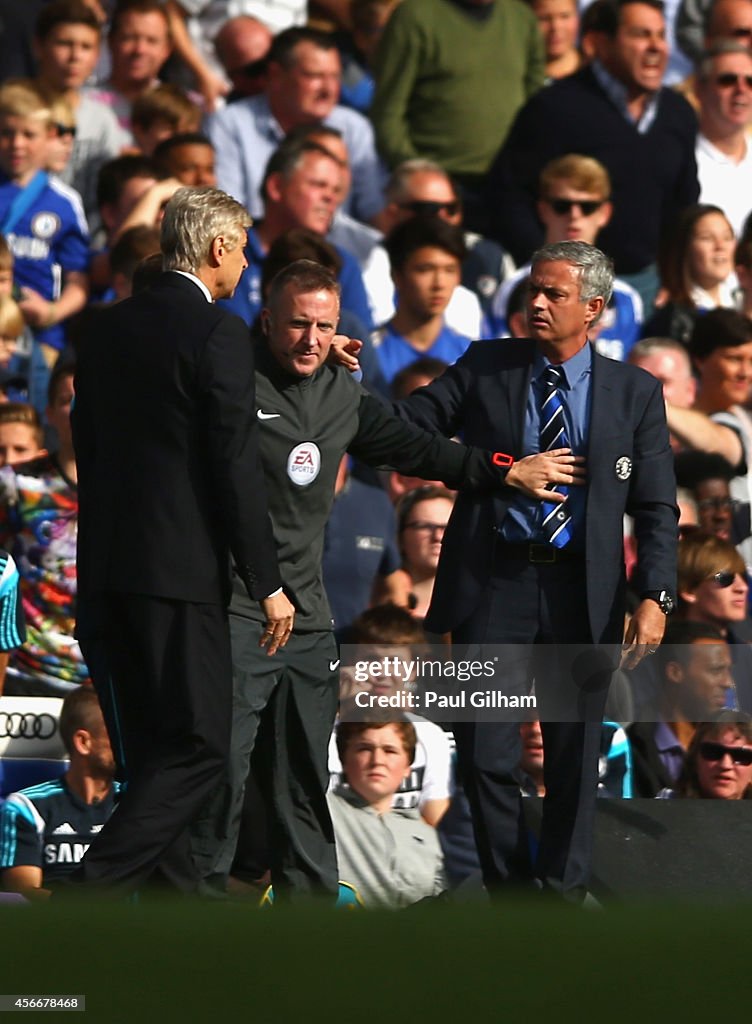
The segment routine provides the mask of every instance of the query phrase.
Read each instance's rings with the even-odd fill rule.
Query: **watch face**
[[[668,615],[673,612],[675,605],[671,596],[668,593],[664,592],[660,594],[659,605],[664,614]]]

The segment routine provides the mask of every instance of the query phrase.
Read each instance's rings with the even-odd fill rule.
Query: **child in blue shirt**
[[[37,390],[42,389],[41,401],[44,405],[43,381],[65,343],[63,322],[84,307],[88,293],[88,230],[80,198],[76,192],[45,171],[49,143],[54,133],[49,108],[40,93],[29,83],[10,83],[0,87],[0,234],[4,235],[14,258],[14,276],[20,291],[20,308],[34,335],[32,361],[38,368]]]
[[[428,357],[440,359],[448,364],[454,363],[470,345],[471,339],[457,333],[445,323],[444,313],[461,278],[461,264],[466,252],[461,229],[435,217],[416,216],[396,226],[384,243],[389,256],[396,293],[396,310],[391,320],[373,334],[372,339],[384,377],[389,383],[403,369],[420,358]]]

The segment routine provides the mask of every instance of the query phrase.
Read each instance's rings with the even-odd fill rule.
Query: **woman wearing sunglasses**
[[[752,626],[748,620],[748,596],[749,586],[744,561],[732,544],[716,536],[697,531],[682,538],[678,548],[678,579],[679,615],[686,620],[715,625],[732,648],[733,672],[735,687],[735,706],[752,712],[752,647],[748,644],[752,633]]]
[[[679,613],[685,620],[703,622],[717,626],[730,643],[738,642],[748,634],[737,626],[747,618],[748,609],[747,598],[749,588],[744,561],[730,542],[698,530],[685,536],[680,542],[678,552],[678,579]]]
[[[713,721],[699,724],[688,749],[686,761],[675,790],[663,790],[658,794],[658,798],[686,797],[729,800],[752,799],[752,717],[736,712],[723,712]]]
[[[659,256],[659,269],[665,302],[644,325],[643,337],[667,336],[688,345],[698,314],[719,307],[734,308],[737,283],[734,271],[735,234],[723,211],[718,207],[705,204],[696,204],[684,210],[677,219]]]

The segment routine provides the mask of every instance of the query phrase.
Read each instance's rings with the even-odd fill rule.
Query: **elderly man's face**
[[[337,49],[325,50],[305,40],[295,47],[293,64],[287,69],[275,64],[272,69],[276,75],[276,85],[283,98],[288,112],[297,124],[311,123],[325,119],[338,101],[341,81],[341,63]]]
[[[642,3],[632,3],[621,8],[619,24],[615,38],[604,40],[598,54],[609,70],[627,89],[631,96],[646,92],[654,92],[660,88],[668,61],[668,48],[665,36],[665,23],[663,15],[654,8]]]
[[[752,122],[752,52],[748,54],[739,53],[718,55],[713,61],[709,76],[698,83],[698,95],[700,100],[702,117],[709,122],[713,130],[723,132],[732,132],[736,129],[742,129]]]
[[[302,292],[289,282],[274,303],[263,311],[262,322],[271,354],[286,371],[294,375],[303,377],[312,375],[326,360],[335,334],[339,316],[339,299],[335,292],[325,289]]]
[[[565,355],[571,354],[585,343],[587,330],[595,319],[602,306],[602,300],[582,301],[580,297],[580,270],[570,262],[545,260],[534,265],[529,278],[527,315],[529,335],[546,349],[553,348]]]
[[[679,408],[690,408],[694,403],[696,392],[696,386],[687,354],[671,349],[660,349],[630,361],[635,365],[645,370],[662,382],[663,398],[670,404]]]
[[[323,154],[312,152],[305,154],[299,164],[287,178],[280,178],[278,182],[278,200],[287,211],[292,226],[304,228],[321,235],[326,235],[338,205],[342,199],[342,172],[338,163],[332,158]]]

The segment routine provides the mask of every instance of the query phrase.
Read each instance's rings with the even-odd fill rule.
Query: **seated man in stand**
[[[94,689],[82,686],[72,691],[64,700],[59,725],[61,737],[70,759],[70,767],[62,777],[11,794],[0,811],[0,865],[3,889],[16,892],[38,890],[71,872],[84,855],[93,836],[98,833],[113,811],[118,784],[113,782],[115,766],[109,739]]]

